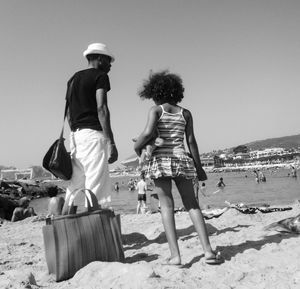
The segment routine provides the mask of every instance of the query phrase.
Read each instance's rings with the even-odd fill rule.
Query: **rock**
[[[34,275],[30,272],[27,277],[29,284],[33,285],[37,285]]]
[[[13,212],[16,207],[18,207],[18,202],[15,200],[13,200],[6,195],[2,194],[0,194],[0,218],[2,218],[10,221],[12,217]]]

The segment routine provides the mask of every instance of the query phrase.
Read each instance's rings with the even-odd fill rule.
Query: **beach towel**
[[[202,214],[204,218],[204,219],[209,220],[207,219],[217,218],[221,216],[223,214],[231,208],[227,207],[226,208],[218,209],[202,210]]]
[[[292,207],[266,207],[268,206],[259,207],[249,206],[242,203],[238,204],[231,204],[230,202],[226,201],[224,202],[232,208],[234,208],[240,212],[246,214],[256,214],[257,212],[266,213],[276,212],[281,211],[292,210]]]
[[[46,226],[42,227],[44,241],[46,260],[49,273],[56,275],[56,281],[66,280],[72,277],[80,269],[91,262],[96,261],[115,261],[124,262],[124,254],[122,244],[120,225],[120,218],[114,214],[113,210],[105,209],[99,209],[97,199],[93,193],[88,190],[80,190],[80,192],[84,192],[88,203],[88,207],[86,212],[71,214],[74,210],[74,201],[75,197],[72,193],[66,201],[63,211],[67,215],[53,217],[51,220],[46,220]]]

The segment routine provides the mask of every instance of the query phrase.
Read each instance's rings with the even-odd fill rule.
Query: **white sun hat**
[[[90,54],[100,54],[109,56],[111,58],[111,62],[112,62],[116,59],[115,58],[111,52],[110,52],[105,44],[99,43],[93,43],[89,45],[87,49],[83,52],[83,56],[85,57]]]

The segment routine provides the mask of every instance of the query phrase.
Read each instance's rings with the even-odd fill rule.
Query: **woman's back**
[[[186,122],[183,113],[183,108],[179,107],[179,106],[168,104],[160,105],[162,112],[160,117],[157,123],[157,128],[159,136],[165,141],[162,146],[158,147],[154,150],[153,155],[161,155],[159,154],[168,155],[170,154],[175,155],[182,154],[185,152],[184,143],[184,138]]]

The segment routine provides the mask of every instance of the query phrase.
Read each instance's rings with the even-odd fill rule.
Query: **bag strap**
[[[70,100],[73,88],[74,77],[72,77],[72,78],[69,85],[68,86],[66,96],[66,101],[64,113],[63,123],[62,130],[60,135],[60,139],[63,139],[64,127],[65,120],[68,112],[69,104],[69,100]]]

